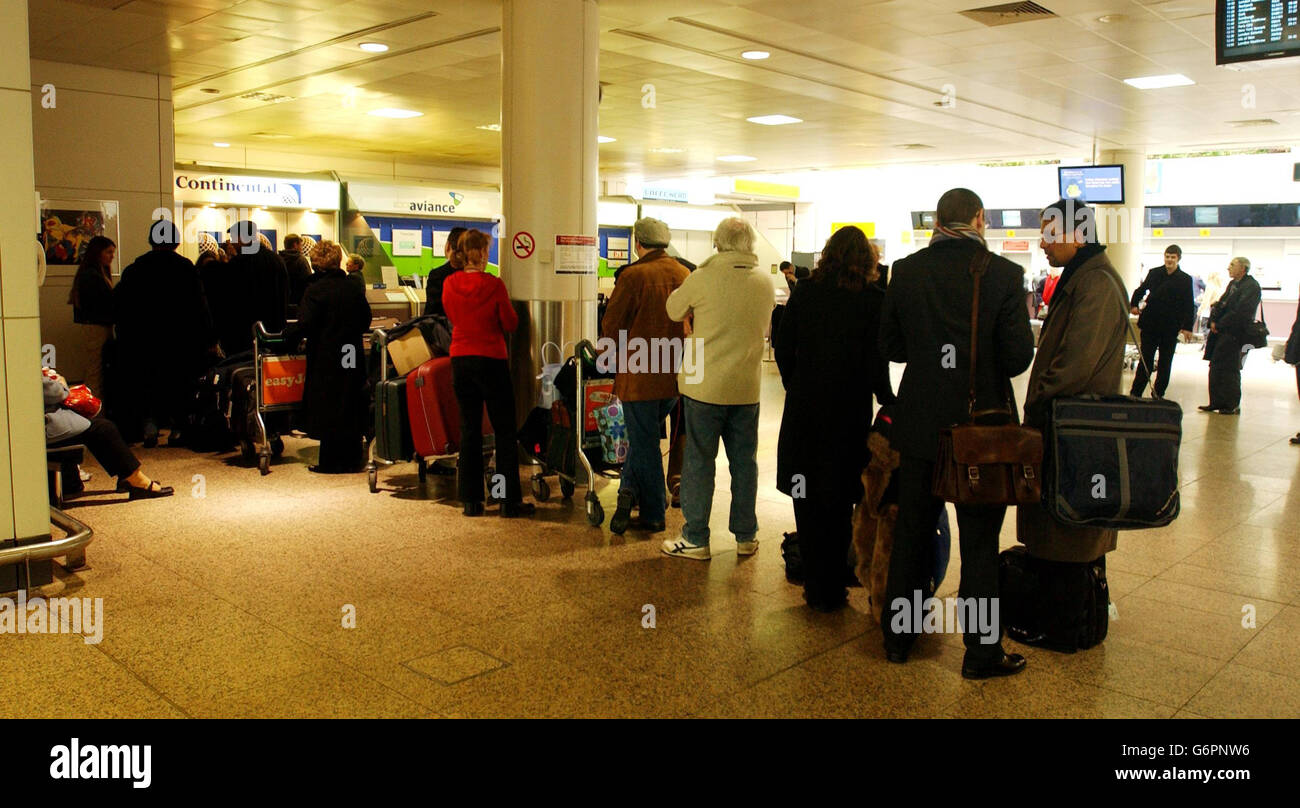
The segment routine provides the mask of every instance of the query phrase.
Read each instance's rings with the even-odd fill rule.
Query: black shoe
[[[629,526],[632,530],[653,533],[662,532],[666,530],[666,523],[663,521],[651,521],[645,520],[638,516],[630,521]]]
[[[805,587],[804,599],[808,606],[815,611],[822,613],[833,613],[845,608],[848,604],[846,591],[841,589],[839,593],[825,594],[811,594]]]
[[[478,517],[483,516],[485,509],[484,502],[468,502],[463,504],[463,515],[467,517]]]
[[[1218,410],[1218,414],[1231,415],[1240,415],[1240,407],[1236,407],[1230,409],[1222,408]]]
[[[1026,661],[1024,657],[1018,654],[1004,654],[1001,659],[993,663],[973,665],[963,660],[962,677],[968,679],[983,679],[1010,676],[1021,672],[1026,667]]]
[[[1212,405],[1198,405],[1198,410],[1205,412],[1217,412],[1218,408]]]
[[[908,660],[909,653],[904,650],[885,648],[887,662],[898,664],[905,664]]]
[[[1295,445],[1300,445],[1300,434],[1297,434],[1297,436],[1290,438],[1290,444]]]
[[[154,433],[145,436],[142,441],[143,448],[148,449],[156,448],[158,444],[158,435]]]
[[[609,522],[611,533],[622,535],[628,529],[631,519],[631,511],[635,503],[635,499],[631,492],[619,491],[616,509]]]
[[[147,488],[134,487],[134,486],[129,487],[129,500],[156,498],[172,496],[175,490],[170,486],[164,486],[160,484],[155,480],[151,482]]]
[[[519,502],[515,503],[502,503],[500,514],[502,518],[511,518],[530,517],[534,515],[536,511],[536,506],[532,503]]]

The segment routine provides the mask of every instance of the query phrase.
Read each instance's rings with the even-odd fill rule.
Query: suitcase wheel
[[[368,466],[367,471],[368,486],[370,493],[378,493],[377,467],[373,463]]]
[[[263,455],[259,457],[258,463],[258,467],[261,475],[264,476],[268,475],[270,471],[270,462],[271,458],[267,455]]]
[[[561,494],[564,499],[570,499],[573,495],[575,491],[575,484],[572,482],[561,478],[559,484]]]
[[[534,476],[531,482],[531,488],[534,499],[539,502],[546,502],[551,496],[550,486],[544,478],[540,476]]]
[[[417,474],[419,482],[423,484],[426,483],[428,467],[426,461],[422,456],[417,459]]]
[[[605,516],[603,507],[593,492],[589,492],[586,497],[586,514],[588,523],[593,526],[599,526],[603,523]]]

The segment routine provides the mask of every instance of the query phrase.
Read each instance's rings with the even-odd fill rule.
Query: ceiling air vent
[[[896,148],[907,150],[926,150],[936,148],[933,146],[928,144],[918,143],[909,143],[907,144],[899,144]]]
[[[1261,118],[1259,119],[1249,119],[1228,121],[1226,125],[1236,128],[1267,126],[1278,125],[1277,121],[1270,118]]]
[[[266,92],[250,92],[238,96],[242,99],[258,101],[268,103],[280,103],[286,101],[294,100],[292,96],[275,94]]]
[[[1054,12],[1034,2],[1014,2],[966,10],[958,13],[987,26],[997,26],[1048,18],[1057,16]]]

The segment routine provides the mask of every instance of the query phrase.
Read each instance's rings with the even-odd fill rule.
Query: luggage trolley
[[[536,501],[546,501],[550,496],[550,488],[544,476],[554,472],[558,478],[562,496],[566,499],[571,497],[580,483],[589,487],[585,497],[586,518],[590,525],[599,526],[604,522],[605,512],[594,490],[596,476],[614,480],[620,477],[623,457],[616,462],[602,462],[600,456],[594,463],[588,452],[603,452],[603,444],[597,411],[603,407],[618,401],[612,395],[613,377],[584,378],[584,365],[588,360],[594,363],[595,349],[590,341],[584,340],[578,343],[570,360],[574,369],[575,384],[573,398],[561,390],[561,413],[572,422],[572,440],[564,435],[565,426],[555,422],[556,411],[553,407],[552,433],[564,442],[564,446],[556,445],[547,451],[547,458],[537,458],[543,465],[531,478],[531,489]],[[580,416],[572,417],[573,412],[580,412]]]
[[[279,457],[283,451],[283,443],[280,433],[268,430],[266,416],[284,413],[286,430],[288,414],[302,410],[306,371],[306,355],[290,352],[283,335],[269,333],[259,320],[254,327],[254,356],[256,408],[253,414],[257,429],[251,437],[256,438],[259,471],[264,476],[270,473],[271,457]]]

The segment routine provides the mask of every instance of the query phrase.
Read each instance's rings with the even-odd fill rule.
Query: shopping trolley
[[[255,407],[250,420],[257,428],[250,431],[249,439],[256,439],[259,472],[264,476],[270,473],[270,460],[281,455],[284,447],[281,434],[290,431],[290,420],[293,413],[302,411],[307,361],[305,355],[294,352],[282,333],[269,333],[259,320],[254,327]],[[274,420],[273,428],[268,428],[268,420]]]

